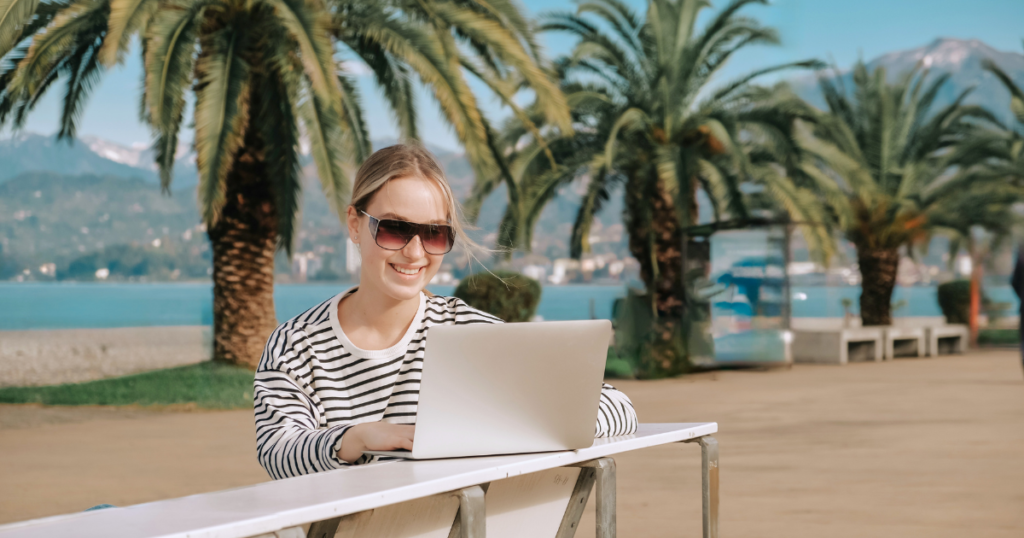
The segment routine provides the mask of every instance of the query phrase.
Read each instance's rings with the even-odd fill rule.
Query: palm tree
[[[430,88],[478,173],[490,173],[496,167],[488,125],[467,82],[466,74],[480,78],[512,107],[515,91],[528,86],[543,104],[546,120],[571,130],[567,108],[557,85],[550,80],[533,38],[533,28],[509,0],[414,1],[291,0],[0,0],[0,57],[6,56],[7,68],[0,73],[0,124],[10,119],[18,127],[49,87],[60,78],[67,79],[59,137],[73,140],[80,112],[103,67],[123,60],[135,35],[140,37],[145,69],[142,116],[153,129],[163,188],[168,190],[189,89],[195,92],[195,148],[199,173],[198,199],[214,253],[214,359],[254,366],[275,323],[273,296],[273,260],[278,247],[291,253],[300,192],[299,139],[308,140],[324,193],[340,215],[350,190],[344,164],[358,164],[371,150],[358,92],[338,57],[355,55],[369,66],[390,105],[404,138],[417,139],[414,91],[416,77]]]
[[[689,333],[684,265],[690,244],[683,239],[685,229],[697,222],[696,194],[699,187],[708,193],[717,220],[741,220],[749,217],[741,184],[756,180],[801,222],[821,221],[811,193],[794,187],[772,163],[798,149],[792,136],[793,117],[808,117],[812,111],[792,94],[749,85],[754,78],[786,68],[818,66],[813,60],[767,68],[713,88],[714,77],[735,52],[750,45],[778,43],[777,32],[737,13],[750,4],[767,3],[761,0],[734,0],[698,29],[695,21],[708,3],[700,0],[650,0],[645,18],[619,0],[583,0],[575,13],[559,13],[546,17],[543,29],[570,33],[579,40],[572,54],[558,61],[565,96],[572,107],[575,133],[560,131],[554,126],[541,127],[542,133],[515,118],[505,130],[503,140],[511,174],[482,179],[476,193],[478,198],[504,182],[510,198],[500,238],[508,246],[527,247],[539,210],[559,186],[575,179],[589,181],[573,231],[571,251],[576,258],[589,250],[588,238],[591,224],[605,202],[622,186],[630,252],[639,261],[654,320],[648,348],[641,358],[644,376],[672,375],[687,370],[686,339]],[[832,240],[815,228],[806,235],[824,250]]]
[[[975,175],[996,180],[1001,178],[1020,187],[1024,186],[1024,92],[1005,71],[992,61],[986,60],[983,65],[985,69],[994,74],[1006,88],[1010,95],[1009,107],[1016,121],[1015,125],[981,132],[966,144],[968,151],[963,151],[965,163],[976,167],[972,171]]]
[[[834,211],[841,229],[856,248],[862,283],[860,306],[863,325],[891,325],[891,301],[901,249],[921,239],[948,214],[951,201],[967,192],[986,197],[990,192],[980,188],[978,175],[950,174],[951,167],[970,158],[969,141],[983,133],[979,120],[993,120],[990,114],[980,107],[962,105],[968,92],[963,92],[950,104],[933,111],[934,102],[950,75],[941,75],[927,82],[927,73],[915,68],[890,84],[881,66],[870,72],[861,61],[852,69],[853,90],[847,91],[840,78],[819,77],[819,83],[828,108],[811,126],[801,130],[800,142],[807,155],[795,173],[821,191],[823,201]]]
[[[981,278],[985,260],[1010,239],[1015,227],[1021,220],[1010,207],[1022,197],[1021,189],[1024,185],[1024,91],[1014,83],[1010,76],[993,62],[987,60],[983,66],[998,78],[1010,94],[1010,109],[1017,122],[1014,126],[980,130],[956,148],[956,160],[961,167],[961,175],[969,176],[972,183],[985,185],[982,192],[971,192],[952,198],[953,208],[935,212],[937,222],[953,239],[950,244],[950,260],[963,248],[972,259],[971,284],[971,307],[969,320],[973,343],[977,341],[978,325],[977,321],[981,302]],[[974,227],[984,228],[988,236],[980,240]]]
[[[961,250],[965,250],[971,261],[970,284],[970,309],[968,321],[972,345],[977,345],[978,321],[982,299],[982,280],[985,263],[1009,241],[1021,222],[1021,218],[1012,207],[1022,199],[1019,187],[1003,182],[993,182],[983,177],[975,177],[971,183],[978,186],[954,196],[950,196],[938,202],[931,212],[930,229],[949,238],[949,264],[953,264]],[[961,173],[967,175],[979,173],[974,168],[966,168]]]

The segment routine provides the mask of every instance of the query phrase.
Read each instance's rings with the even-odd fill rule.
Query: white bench
[[[228,490],[125,507],[70,514],[0,526],[0,538],[56,537],[101,538],[301,538],[308,535],[302,527],[310,523],[309,538],[437,536],[471,538],[521,536],[526,527],[514,517],[518,502],[543,503],[565,497],[568,490],[568,502],[560,505],[561,518],[552,537],[567,538],[573,535],[593,483],[597,482],[597,538],[614,538],[616,531],[614,454],[670,443],[695,441],[701,445],[702,473],[703,537],[718,537],[718,443],[711,435],[717,432],[717,423],[687,423],[683,424],[641,424],[635,435],[596,439],[592,447],[575,451],[408,462],[390,462],[315,474]],[[537,478],[553,477],[556,483],[534,496]],[[527,489],[532,495],[516,493]]]
[[[883,328],[884,336],[884,357],[887,361],[895,358],[895,350],[897,342],[913,342],[914,346],[914,353],[909,356],[920,357],[927,355],[926,337],[925,335],[926,329],[921,327],[888,326]]]
[[[846,364],[852,360],[868,360],[879,361],[883,360],[883,347],[884,335],[881,327],[858,327],[852,328],[807,330],[806,329],[793,330],[792,355],[795,363],[813,363]],[[851,343],[854,347],[854,357],[850,357]]]
[[[966,349],[969,336],[969,331],[967,325],[960,325],[953,324],[949,325],[937,325],[927,327],[926,336],[928,344],[927,349],[927,353],[930,358],[944,354],[954,353],[958,354],[963,353]],[[950,351],[942,352],[948,344]],[[940,348],[940,343],[944,344]]]

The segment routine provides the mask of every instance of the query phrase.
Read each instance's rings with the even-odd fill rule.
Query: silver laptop
[[[415,436],[412,451],[369,451],[365,453],[413,459],[429,459],[568,450],[590,447],[593,443],[605,363],[611,334],[611,323],[606,320],[434,326],[429,329],[419,396]]]

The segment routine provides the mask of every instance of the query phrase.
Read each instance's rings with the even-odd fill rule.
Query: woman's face
[[[362,259],[360,289],[372,289],[398,301],[415,299],[439,270],[444,254],[430,254],[425,251],[420,237],[416,236],[401,250],[389,250],[379,247],[370,231],[368,217],[350,206],[347,213],[347,222],[351,239],[358,244]],[[394,219],[423,224],[448,224],[447,206],[443,192],[436,182],[417,176],[392,179],[374,194],[364,212],[378,219]]]

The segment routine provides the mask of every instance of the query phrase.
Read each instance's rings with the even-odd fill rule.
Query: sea
[[[0,282],[0,330],[101,328],[189,325],[208,325],[212,323],[212,285],[206,283],[26,283]],[[614,299],[626,296],[627,288],[621,285],[586,285],[545,286],[537,314],[545,320],[611,319]],[[794,317],[843,317],[842,299],[848,298],[853,301],[855,312],[860,290],[858,286],[793,286],[792,310]],[[275,286],[275,306],[278,320],[284,321],[347,289],[353,284],[333,283],[329,284],[285,284]],[[893,303],[904,303],[893,312],[896,317],[941,316],[934,286],[896,287]],[[1010,286],[986,286],[985,293],[995,301],[1011,303],[1010,313],[1016,314],[1019,303]],[[454,286],[429,286],[432,293],[451,296]]]

